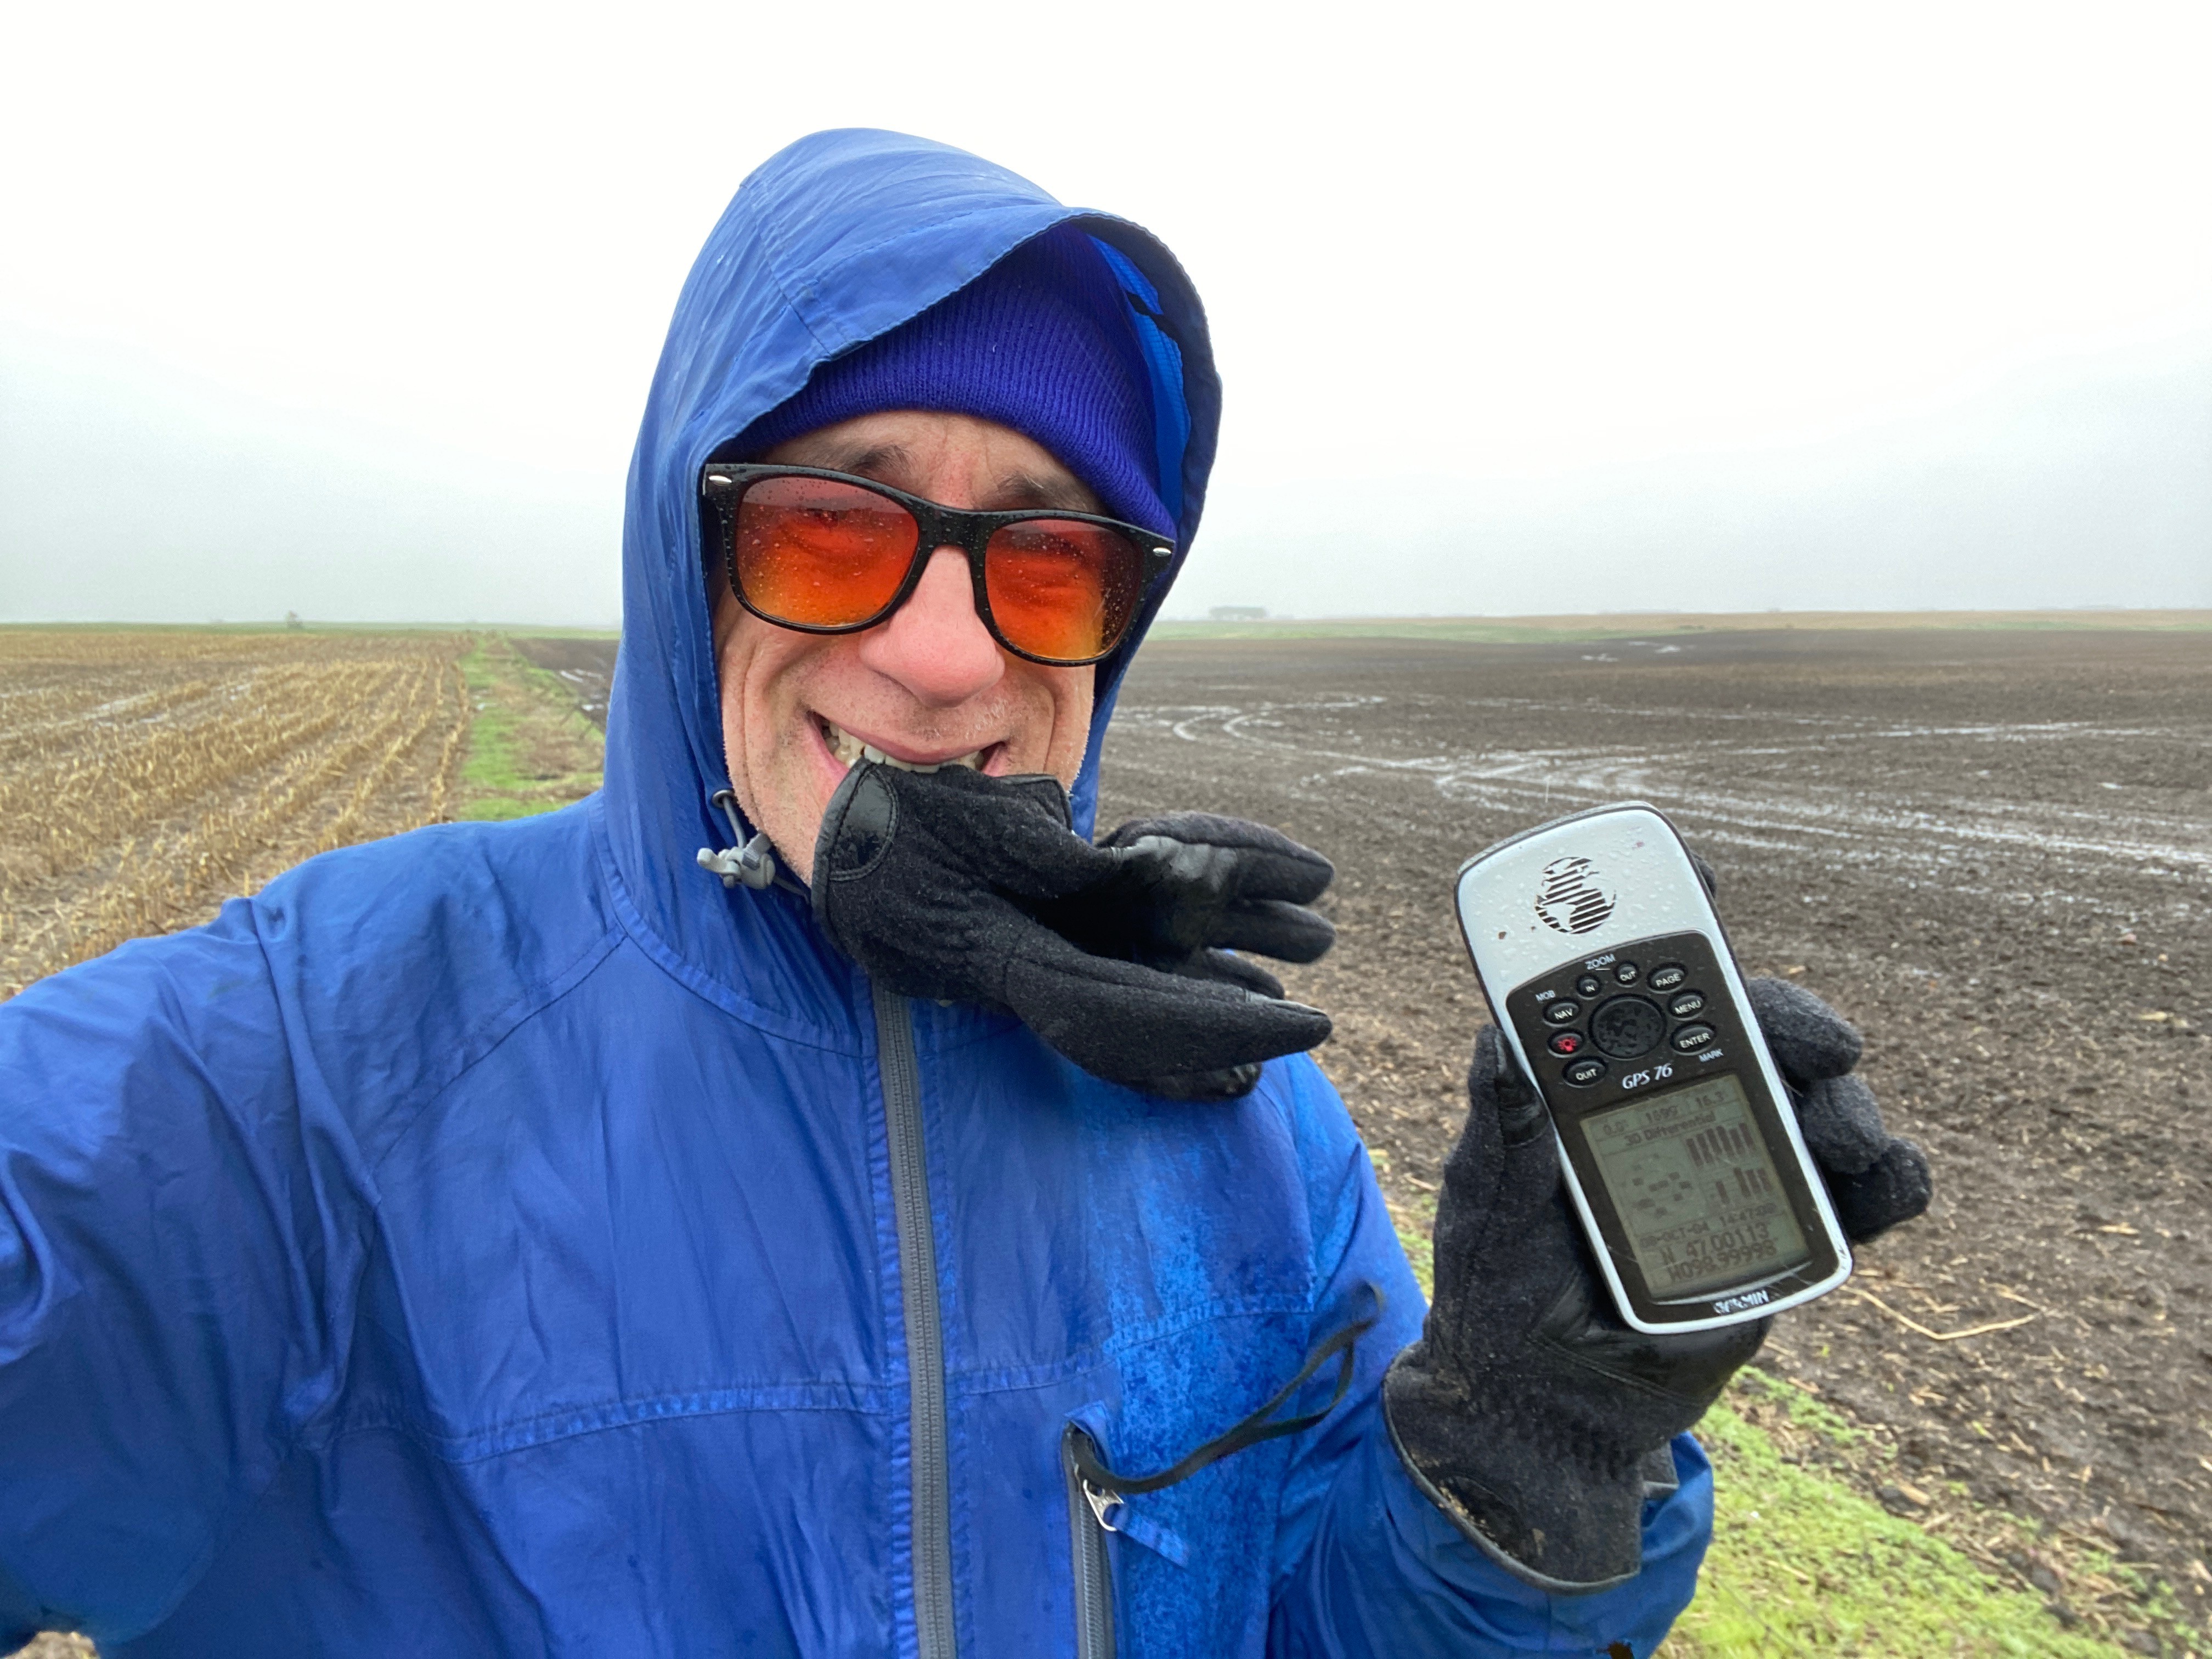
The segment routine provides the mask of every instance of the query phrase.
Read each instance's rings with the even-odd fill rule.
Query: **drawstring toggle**
[[[774,884],[778,872],[769,837],[762,832],[747,838],[737,811],[734,793],[726,788],[715,792],[710,798],[713,804],[721,809],[730,823],[733,837],[739,844],[721,851],[702,847],[696,854],[698,866],[720,878],[726,890],[741,885],[755,890],[764,890]]]

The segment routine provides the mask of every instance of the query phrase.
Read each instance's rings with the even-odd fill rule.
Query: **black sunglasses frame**
[[[776,626],[809,634],[837,635],[863,631],[886,621],[909,599],[937,550],[957,546],[967,555],[976,612],[998,645],[1023,659],[1050,666],[1084,666],[1111,657],[1127,638],[1128,625],[1103,652],[1077,659],[1048,658],[1022,648],[1006,637],[990,608],[986,574],[986,549],[993,532],[1011,524],[1048,520],[1088,524],[1116,532],[1129,539],[1144,556],[1136,601],[1131,608],[1131,623],[1141,612],[1145,599],[1174,562],[1175,544],[1146,529],[1101,515],[1056,509],[978,511],[948,507],[866,477],[830,470],[772,464],[709,462],[702,468],[699,488],[702,502],[713,509],[720,526],[720,551],[733,593],[749,612]],[[786,477],[818,478],[857,487],[897,504],[914,518],[920,530],[908,569],[894,595],[878,612],[861,621],[843,624],[807,624],[788,621],[761,610],[746,593],[734,559],[737,509],[749,487],[768,479]]]

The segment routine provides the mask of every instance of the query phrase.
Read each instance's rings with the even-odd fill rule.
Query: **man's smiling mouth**
[[[833,758],[848,769],[864,759],[918,773],[933,773],[946,766],[959,766],[981,771],[986,750],[980,749],[933,763],[912,761],[892,756],[873,744],[866,744],[830,720],[817,715],[816,722]]]

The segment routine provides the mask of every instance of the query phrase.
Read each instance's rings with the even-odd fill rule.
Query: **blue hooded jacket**
[[[820,361],[903,323],[1048,227],[1073,221],[1107,249],[1154,371],[1164,493],[1189,545],[1215,444],[1219,396],[1197,296],[1165,248],[1129,223],[1067,210],[1023,179],[957,150],[888,133],[842,131],[796,143],[750,178],[708,241],[678,303],[628,482],[624,617],[603,792],[565,812],[514,823],[447,825],[316,858],[192,932],[132,945],[32,987],[0,1010],[0,1651],[46,1626],[83,1628],[111,1655],[534,1655],[1390,1656],[1650,1652],[1690,1594],[1710,1528],[1710,1475],[1692,1442],[1677,1442],[1680,1491],[1648,1506],[1644,1574],[1596,1596],[1552,1598],[1508,1577],[1411,1486],[1379,1421],[1380,1373],[1419,1329],[1422,1305],[1351,1121],[1310,1059],[1270,1063],[1256,1092],[1231,1105],[1170,1103],[1091,1079],[1005,1017],[886,997],[827,945],[793,893],[723,890],[693,859],[725,842],[708,801],[726,778],[696,518],[696,475],[710,450],[797,390]],[[1265,1401],[1371,1286],[1387,1298],[1343,1402],[1316,1427],[1253,1447],[1098,1520],[1062,1463],[1072,1425],[1119,1471],[1161,1469]],[[1104,666],[1077,805],[1085,830],[1123,653]],[[1326,1401],[1328,1367],[1295,1404]]]

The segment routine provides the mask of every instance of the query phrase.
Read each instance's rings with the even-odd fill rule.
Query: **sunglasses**
[[[1052,666],[1097,663],[1121,644],[1148,590],[1173,562],[1174,544],[1139,527],[1099,516],[1058,511],[971,511],[947,507],[860,477],[821,469],[709,462],[701,472],[701,498],[720,517],[720,545],[734,592],[747,610],[767,622],[807,633],[857,632],[884,622],[912,594],[935,550],[955,546],[967,554],[976,612],[997,642],[1019,657]]]

